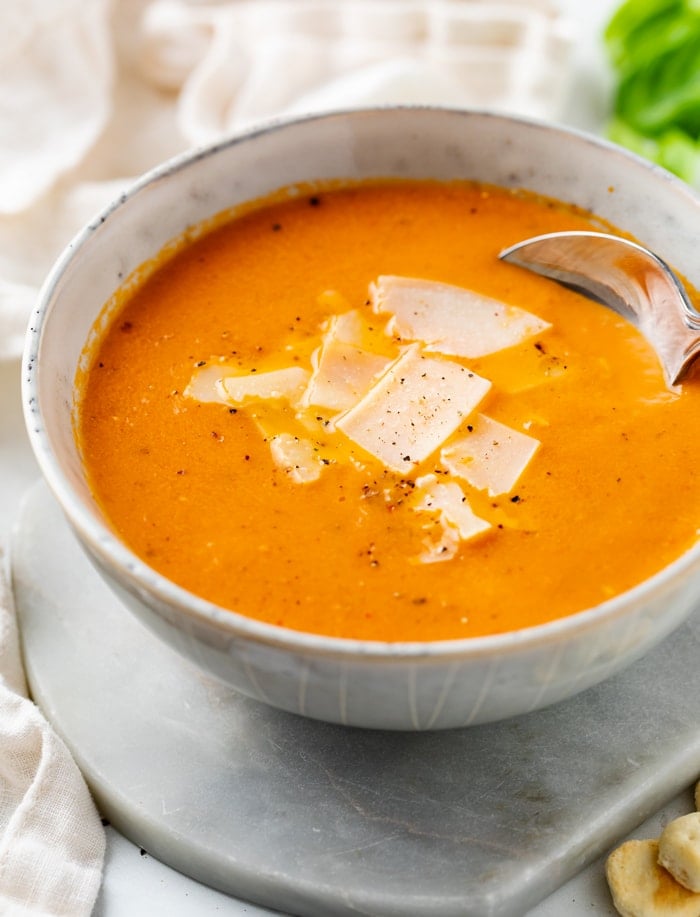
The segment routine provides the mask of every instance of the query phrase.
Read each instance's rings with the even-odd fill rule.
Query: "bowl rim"
[[[46,324],[54,306],[61,282],[76,256],[89,242],[95,230],[115,216],[124,205],[147,188],[203,160],[262,136],[312,122],[388,115],[392,111],[490,119],[561,135],[628,159],[688,197],[700,211],[700,196],[675,175],[606,139],[571,126],[477,108],[462,109],[429,105],[382,105],[275,118],[211,143],[180,152],[143,173],[78,231],[55,260],[42,285],[26,331],[21,370],[22,405],[29,441],[44,479],[85,548],[100,561],[112,577],[117,569],[127,590],[140,597],[146,594],[185,618],[219,630],[223,637],[320,657],[400,663],[404,660],[470,659],[497,654],[501,656],[550,643],[560,643],[563,638],[594,627],[603,619],[615,620],[648,593],[662,592],[674,580],[684,578],[700,560],[700,540],[661,570],[622,593],[595,606],[538,624],[493,634],[429,641],[378,641],[316,634],[265,622],[208,601],[169,580],[142,560],[112,531],[96,505],[94,514],[74,491],[52,446],[44,422],[38,387],[42,369],[38,356]]]

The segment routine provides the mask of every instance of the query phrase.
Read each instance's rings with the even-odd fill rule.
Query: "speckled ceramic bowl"
[[[252,620],[209,604],[167,581],[132,554],[108,529],[91,497],[73,436],[71,414],[77,363],[95,319],[121,280],[189,226],[230,207],[289,184],[320,179],[387,176],[476,179],[505,186],[524,187],[587,208],[637,236],[700,286],[697,246],[700,201],[683,183],[611,145],[574,132],[485,113],[396,108],[326,115],[268,127],[171,161],[145,177],[74,240],[49,276],[30,326],[23,369],[25,411],[29,434],[43,473],[90,558],[120,597],[150,628],[200,667],[255,699],[308,716],[349,725],[410,730],[466,726],[532,711],[596,684],[643,654],[684,620],[700,597],[700,545],[646,583],[602,605],[552,623],[498,636],[429,643],[374,643],[309,635]]]

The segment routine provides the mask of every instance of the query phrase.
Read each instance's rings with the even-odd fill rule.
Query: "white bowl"
[[[488,722],[537,709],[594,685],[642,655],[684,620],[700,597],[700,546],[694,548],[651,579],[611,601],[554,622],[497,636],[424,643],[380,643],[311,635],[252,620],[197,598],[153,571],[110,532],[90,494],[72,432],[74,378],[82,350],[99,312],[123,279],[187,228],[225,209],[293,183],[313,180],[386,176],[446,179],[475,179],[503,186],[523,187],[584,207],[635,235],[696,284],[700,281],[697,253],[700,201],[686,185],[659,169],[603,141],[557,127],[485,113],[423,108],[392,108],[325,115],[270,126],[170,161],[147,175],[78,235],[57,263],[45,285],[28,334],[23,367],[24,405],[29,435],[41,469],[89,557],[118,595],[157,634],[204,670],[263,702],[311,717],[356,726],[398,729],[434,729]]]

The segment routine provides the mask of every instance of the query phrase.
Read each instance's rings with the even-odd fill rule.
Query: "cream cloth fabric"
[[[210,4],[188,0],[15,0],[0,7],[0,361],[18,361],[28,316],[46,271],[73,234],[138,174],[176,152],[276,116],[385,103],[426,103],[487,108],[556,120],[567,93],[571,37],[552,0],[236,0]],[[69,753],[26,694],[11,598],[0,562],[0,914],[83,917],[91,912],[100,885],[105,834],[86,787]]]
[[[32,702],[27,698],[11,597],[5,583],[0,579],[0,914],[10,917],[25,915],[36,917],[74,917],[91,912],[98,891],[106,838],[98,814],[80,773],[69,752]]]

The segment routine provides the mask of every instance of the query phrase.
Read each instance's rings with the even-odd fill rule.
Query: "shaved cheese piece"
[[[203,402],[215,402],[234,405],[241,405],[250,402],[285,399],[295,405],[303,394],[310,377],[309,371],[297,366],[265,372],[238,374],[231,366],[224,363],[212,363],[197,368],[183,394]]]
[[[383,327],[377,322],[370,323],[364,315],[357,309],[353,309],[340,314],[330,316],[322,326],[324,332],[323,341],[339,341],[369,352],[385,356],[389,359],[396,356],[396,348],[394,342],[388,341]]]
[[[316,405],[335,411],[342,411],[352,407],[367,390],[374,380],[384,371],[392,360],[340,342],[334,342],[322,348],[317,367],[303,396],[303,404]]]
[[[283,369],[237,376],[233,375],[224,375],[216,386],[224,402],[239,405],[251,401],[282,399],[295,403],[302,397],[311,373],[300,367],[290,367]]]
[[[280,433],[270,438],[269,443],[272,457],[276,466],[284,471],[297,483],[309,483],[318,479],[321,473],[322,466],[316,454],[313,443],[309,440],[298,437],[285,433]]]
[[[479,490],[487,489],[490,496],[500,495],[511,491],[540,445],[538,440],[479,413],[471,425],[472,429],[441,450],[441,462],[453,474],[464,479],[472,486]]]
[[[361,347],[364,344],[367,332],[366,326],[361,315],[358,310],[351,310],[341,314],[331,316],[328,322],[327,337],[350,344],[354,344]]]
[[[352,408],[335,421],[336,428],[391,469],[404,473],[424,460],[449,438],[482,400],[492,384],[454,361],[422,356],[419,345],[411,345],[397,358],[364,397]]]
[[[414,558],[420,563],[432,563],[449,561],[456,555],[460,544],[460,539],[457,530],[438,519],[435,523],[436,532],[431,536],[426,537],[423,541],[426,550]]]
[[[222,399],[218,384],[226,373],[231,369],[221,362],[216,362],[199,367],[195,370],[190,381],[183,391],[185,397],[192,398],[202,402],[215,402],[220,403]]]
[[[358,312],[354,310],[339,316],[332,316],[320,348],[315,352],[312,361],[315,365],[309,384],[302,398],[303,405],[316,405],[335,411],[343,411],[353,406],[391,362],[391,358],[368,351],[359,345],[366,336],[365,326]]]
[[[462,540],[467,540],[491,528],[491,524],[474,513],[460,485],[456,482],[439,482],[433,474],[416,480],[416,486],[413,492],[414,508],[418,511],[436,512],[457,530]]]
[[[531,313],[464,288],[438,282],[395,276],[380,276],[376,283],[370,284],[370,297],[375,313],[390,313],[392,317],[387,326],[386,332],[400,339],[423,341],[427,351],[469,358],[476,358],[508,348],[546,330],[550,325]]]
[[[460,543],[483,533],[491,528],[491,524],[474,513],[460,485],[455,482],[439,482],[433,474],[416,479],[416,486],[411,496],[410,504],[415,511],[434,515],[439,528],[438,532],[424,541],[427,551],[418,557],[419,561],[425,563],[439,562],[451,559],[455,555]]]

